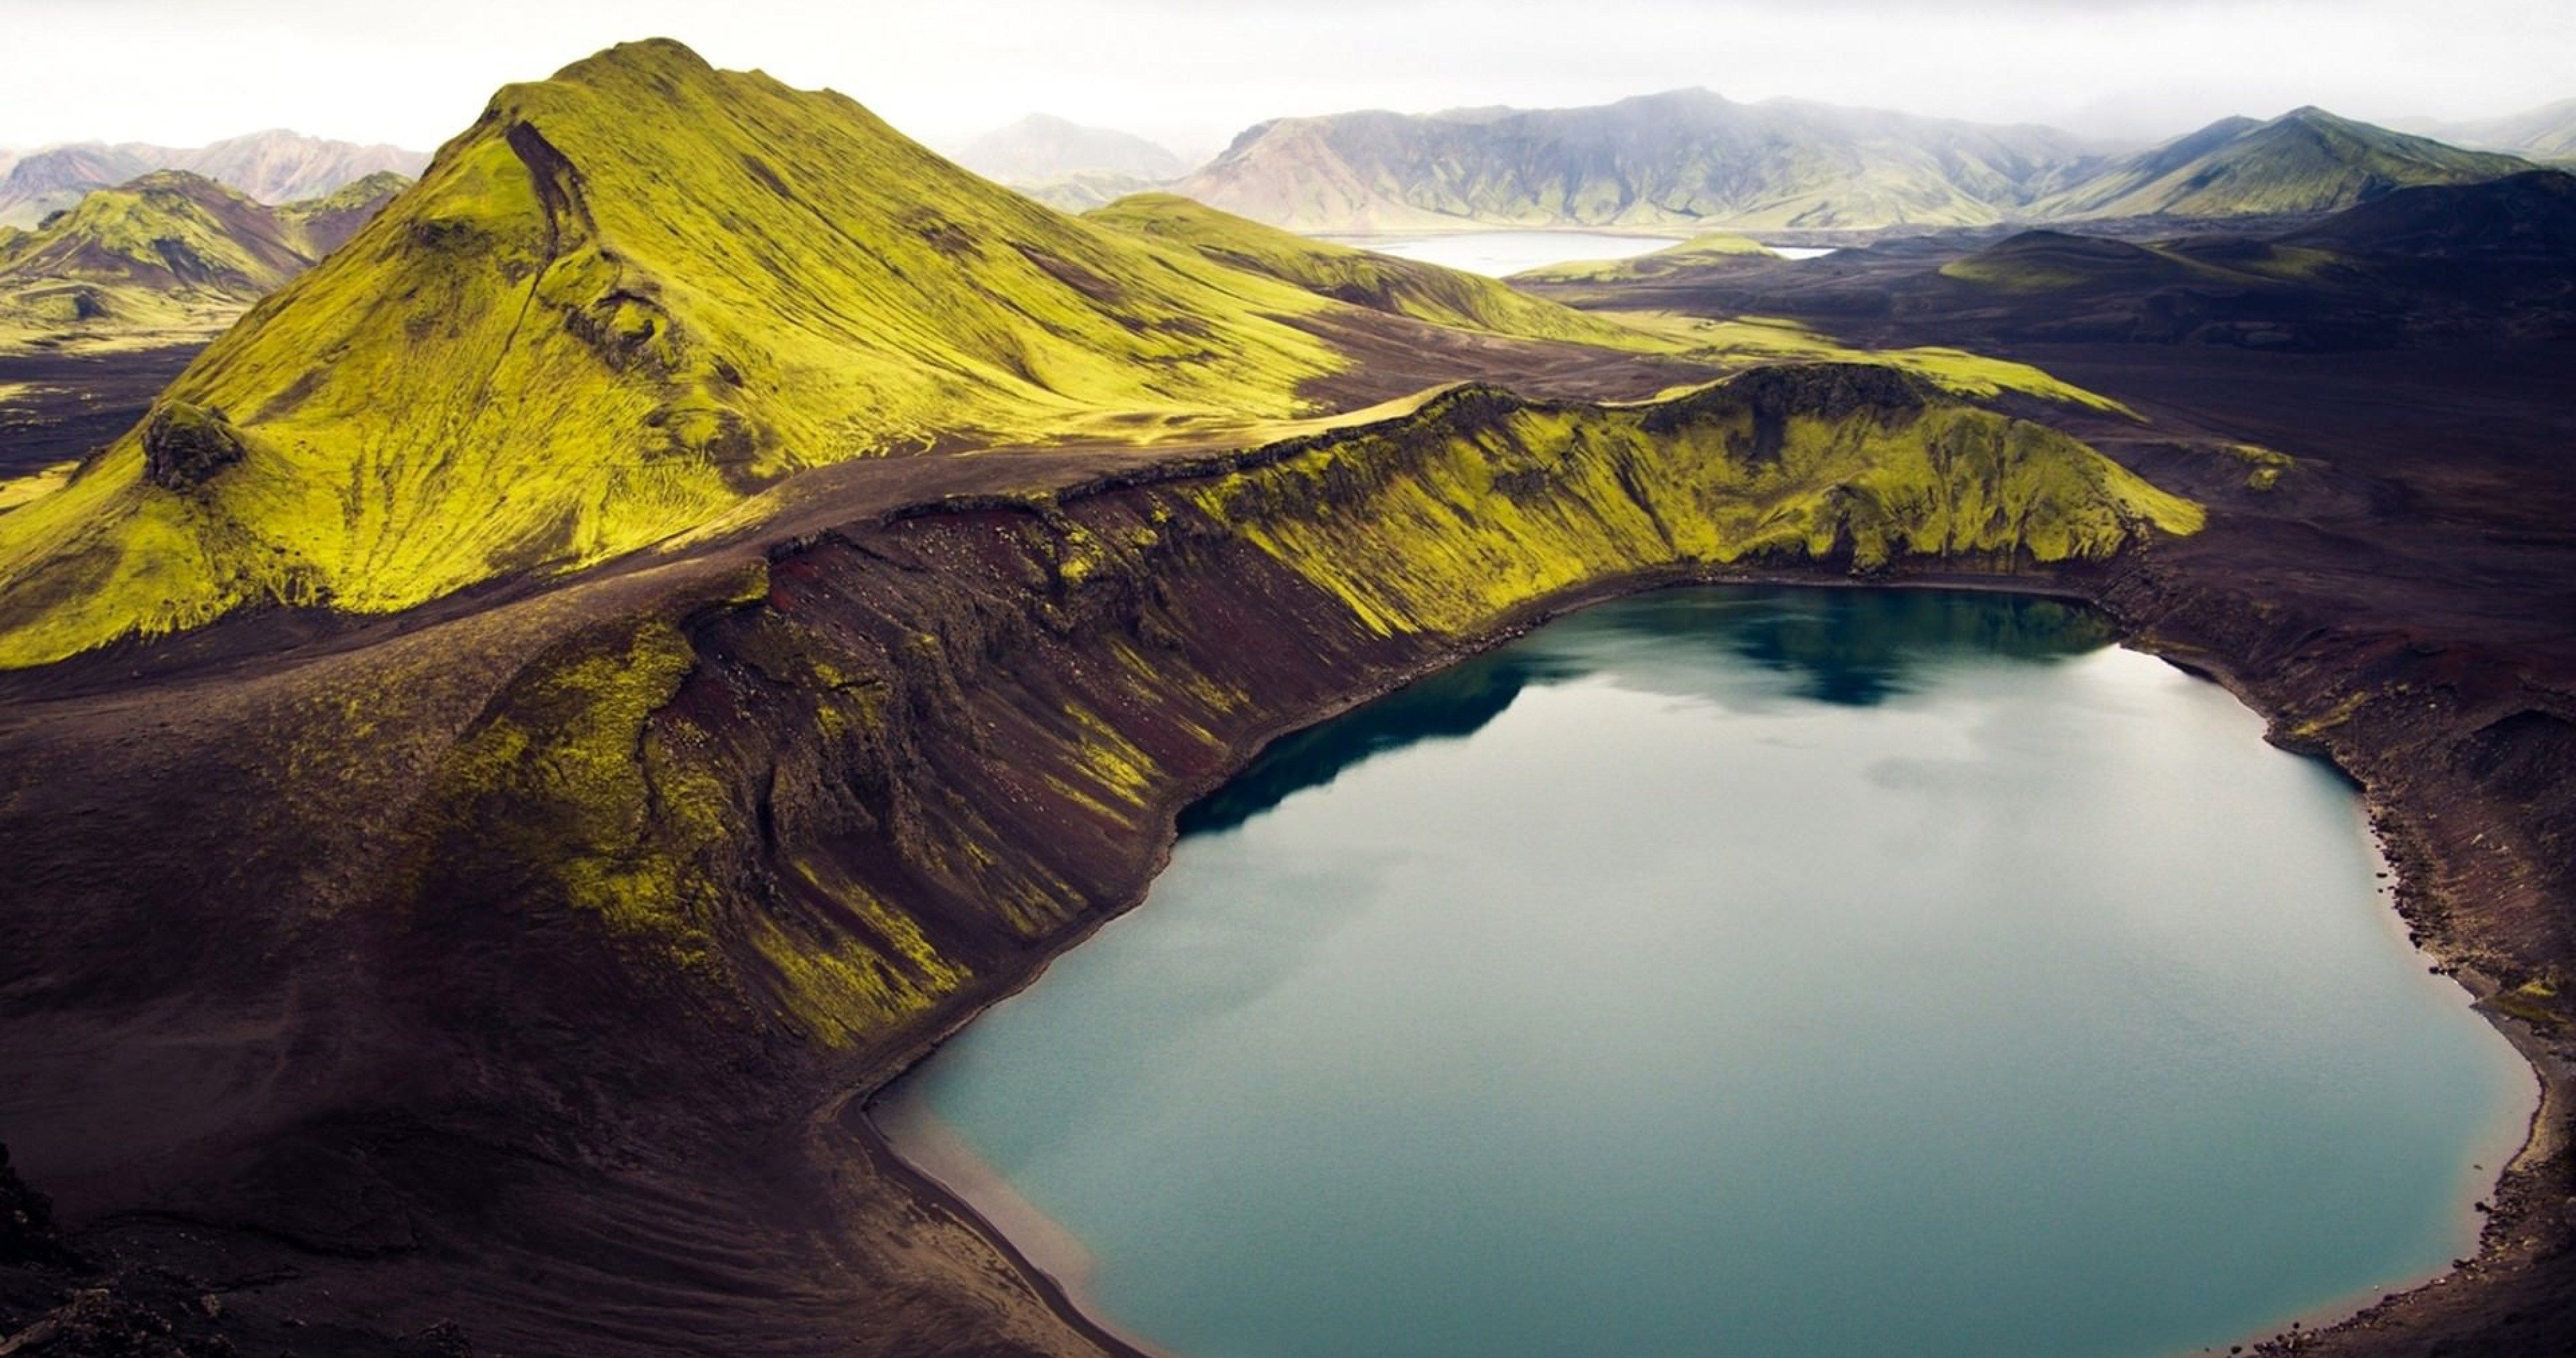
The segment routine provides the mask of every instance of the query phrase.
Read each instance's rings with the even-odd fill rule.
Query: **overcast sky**
[[[2267,116],[2307,102],[2372,120],[2490,116],[2576,95],[2576,0],[1394,0],[845,0],[825,4],[762,0],[339,0],[0,0],[0,147],[102,138],[188,145],[267,126],[428,149],[469,123],[497,84],[539,77],[613,41],[659,34],[683,39],[720,67],[759,67],[795,85],[839,88],[932,145],[948,146],[1031,110],[1139,132],[1189,152],[1213,151],[1241,127],[1269,116],[1377,106],[1418,112],[1470,104],[1577,105],[1695,84],[1741,100],[1784,95],[1984,120],[2053,122],[2098,135],[2165,136],[2232,111]]]

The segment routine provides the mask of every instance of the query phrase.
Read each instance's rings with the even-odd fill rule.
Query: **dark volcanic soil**
[[[140,421],[150,402],[200,351],[203,345],[185,345],[129,353],[73,356],[50,354],[0,355],[0,480],[24,475],[53,464],[78,459],[110,443]],[[5,394],[5,388],[24,383],[32,389],[13,395]]]
[[[1140,892],[1169,844],[1172,813],[1282,730],[1307,723],[1580,599],[1675,579],[1649,571],[1541,602],[1472,637],[1385,636],[1242,541],[1174,520],[1134,454],[1069,451],[843,467],[790,485],[764,531],[554,584],[517,582],[410,616],[353,626],[271,615],[179,643],[0,680],[0,842],[12,846],[0,964],[0,1138],[55,1203],[49,1223],[0,1175],[0,1337],[37,1325],[86,1337],[35,1352],[387,1354],[1095,1354],[1119,1351],[949,1200],[887,1157],[856,1111],[865,1094]],[[2329,754],[2365,785],[2418,936],[2525,1022],[2514,1034],[2545,1063],[2563,1060],[2576,939],[2576,394],[2558,347],[2307,354],[2108,342],[2016,353],[2138,407],[2154,423],[2084,422],[2108,452],[2213,506],[2209,531],[2096,569],[1990,578],[2095,598],[2155,649],[2234,683],[2291,744]],[[2559,1355],[2576,1324],[2576,1182],[2554,1151],[2508,1175],[2479,1261],[2335,1334],[2278,1342],[2314,1353]],[[929,974],[919,956],[855,980],[792,971],[852,936],[911,957],[862,884],[905,909],[929,955],[966,973],[953,995],[862,1032],[834,1014],[900,997]],[[770,1025],[710,976],[706,938],[760,939],[718,959],[768,969],[779,994],[839,986],[845,1003]],[[637,722],[597,758],[559,723],[574,676],[589,689],[640,684]],[[673,902],[619,933],[560,903],[566,857],[636,900]],[[1520,348],[1516,378],[1625,397],[1655,377],[1631,365],[1567,372]],[[1068,543],[1154,541],[1150,575],[1067,573]],[[2551,1065],[2544,1146],[2569,1144],[2569,1088]],[[2296,458],[2261,490],[2236,441]],[[744,814],[746,834],[691,837],[712,808]],[[636,678],[676,652],[668,692]],[[1315,487],[1319,513],[1354,487]]]

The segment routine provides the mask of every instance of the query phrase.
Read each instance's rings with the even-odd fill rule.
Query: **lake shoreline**
[[[2244,667],[2187,640],[2156,634],[2146,619],[2119,606],[2124,573],[2117,563],[2107,568],[2030,574],[1904,570],[1870,578],[1823,570],[1664,567],[1593,581],[1513,610],[1491,630],[1310,711],[1271,722],[1241,761],[1186,786],[1160,811],[1157,846],[1143,884],[1127,899],[1087,920],[1002,991],[984,997],[888,1065],[888,1073],[848,1096],[870,1151],[913,1179],[916,1187],[975,1222],[1041,1280],[1066,1319],[1113,1340],[1126,1358],[1177,1358],[1135,1343],[1080,1301],[1081,1291],[1042,1266],[962,1194],[907,1159],[875,1121],[874,1100],[985,1010],[1038,982],[1050,962],[1139,905],[1170,862],[1180,811],[1239,775],[1276,741],[1331,720],[1439,671],[1501,647],[1547,623],[1593,605],[1658,590],[1699,585],[1781,586],[1830,589],[1950,590],[2056,599],[2086,605],[2109,616],[2119,630],[2115,642],[2222,687],[2265,722],[2267,742],[2323,761],[2359,788],[2373,847],[2395,871],[2389,888],[2416,951],[2461,988],[2531,1069],[2541,1092],[2510,1162],[2496,1172],[2479,1244],[2469,1259],[2369,1298],[2375,1287],[2315,1310],[2284,1317],[2279,1329],[2243,1337],[2246,1350],[2256,1354],[2304,1352],[2325,1337],[2378,1333],[2405,1305],[2439,1293],[2452,1300],[2474,1288],[2450,1286],[2510,1250],[2509,1223],[2538,1204],[2542,1177],[2567,1162],[2569,1145],[2554,1131],[2576,1090],[2576,1066],[2556,1055],[2546,1034],[2490,1004],[2500,987],[2444,949],[2440,933],[2418,933],[2403,903],[2423,889],[2431,850],[2408,840],[2391,801],[2323,744],[2291,734],[2283,717],[2293,704],[2246,678]]]

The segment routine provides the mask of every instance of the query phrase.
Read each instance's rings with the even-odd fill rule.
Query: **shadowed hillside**
[[[1991,241],[1963,238],[1887,243],[1799,263],[1730,257],[1690,261],[1649,274],[1612,271],[1593,277],[1531,275],[1522,280],[1543,296],[1603,310],[1666,308],[1703,315],[1799,318],[1871,345],[2104,341],[2217,346],[2302,352],[2516,343],[2576,335],[2576,176],[2544,169],[2479,183],[2400,188],[2336,214],[2260,235],[2211,230],[2145,242],[2048,228]]]

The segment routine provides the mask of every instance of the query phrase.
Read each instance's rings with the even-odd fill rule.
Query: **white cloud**
[[[924,139],[949,145],[1026,111],[1047,111],[1206,149],[1263,116],[1369,107],[1426,110],[1465,104],[1565,105],[1696,84],[1742,99],[1787,95],[1987,120],[2064,121],[2138,135],[2169,133],[2230,111],[2266,114],[2306,102],[2365,118],[2485,116],[2576,94],[2576,6],[2538,0],[1968,0],[1932,5],[1885,0],[1236,0],[1025,0],[778,3],[755,0],[454,0],[386,7],[265,0],[0,0],[0,146],[94,137],[187,143],[266,126],[427,147],[466,125],[499,83],[535,78],[612,41],[664,33],[687,41],[720,66],[761,66],[793,84],[838,87]]]

